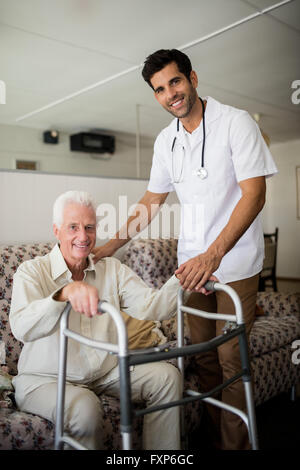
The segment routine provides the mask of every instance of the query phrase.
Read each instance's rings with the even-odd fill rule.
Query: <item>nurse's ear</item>
[[[190,74],[190,79],[192,86],[196,89],[198,85],[198,78],[196,73],[193,69]]]

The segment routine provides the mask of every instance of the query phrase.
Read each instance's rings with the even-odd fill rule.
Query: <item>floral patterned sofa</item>
[[[17,374],[17,365],[22,343],[15,339],[10,331],[9,316],[13,277],[18,267],[23,261],[46,254],[52,249],[54,243],[34,243],[36,244],[0,246],[0,357],[6,355],[6,361],[0,370],[0,450],[44,450],[53,449],[54,443],[54,424],[39,416],[23,412],[17,409],[14,400],[13,388],[11,384],[11,376]],[[104,445],[107,450],[122,449],[119,427],[120,408],[118,399],[102,394],[100,398],[102,403],[104,414]],[[190,433],[197,429],[200,423],[202,412],[201,402],[194,402],[185,406],[186,433]],[[133,444],[133,449],[141,449],[142,441],[142,417],[134,419]],[[175,347],[176,327],[174,320],[162,322],[163,332],[169,341],[173,341]],[[197,390],[199,386],[198,379],[190,366],[186,368],[186,386],[191,389]],[[127,252],[126,259],[130,259]],[[173,363],[177,361],[170,359]]]
[[[253,376],[255,405],[258,405],[279,394],[288,391],[300,381],[300,366],[292,363],[292,343],[300,337],[300,294],[289,294],[260,292],[256,303],[264,310],[264,315],[257,317],[250,335],[250,353]],[[41,417],[21,412],[14,406],[13,391],[0,389],[0,449],[53,449],[54,425]],[[17,374],[17,363],[22,344],[13,337],[10,330],[8,318],[10,305],[13,275],[19,264],[26,260],[49,252],[53,244],[38,244],[0,247],[0,338],[5,344],[7,365],[11,374]],[[124,253],[122,261],[129,266],[151,287],[160,288],[172,274],[177,265],[177,239],[164,239],[146,240],[138,239],[131,242]],[[116,399],[103,395],[101,398],[105,416],[104,441],[107,449],[121,449],[119,428],[119,404]],[[201,403],[197,402],[185,407],[186,421],[189,433],[196,429],[200,422],[202,410]],[[162,323],[162,327],[169,340],[176,340],[176,318]],[[141,448],[142,419],[136,419],[133,436],[134,448]],[[186,380],[189,388],[198,389],[197,377],[186,368]],[[189,332],[186,324],[185,336],[188,343]]]

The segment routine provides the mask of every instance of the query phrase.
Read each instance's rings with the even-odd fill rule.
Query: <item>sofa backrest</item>
[[[178,266],[177,257],[177,239],[172,238],[168,239],[136,239],[131,241],[127,246],[122,258],[122,262],[126,264],[144,280],[149,287],[157,288],[161,288],[164,283],[173,275]]]
[[[32,244],[6,245],[0,246],[0,341],[4,341],[6,352],[6,363],[13,375],[17,373],[17,364],[20,352],[22,347],[22,343],[14,338],[11,331],[9,321],[9,315],[12,291],[13,277],[19,265],[25,261],[33,258],[36,256],[42,256],[48,253],[54,245],[54,243],[34,243]]]

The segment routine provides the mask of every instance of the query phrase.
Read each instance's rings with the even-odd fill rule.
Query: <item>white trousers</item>
[[[115,380],[105,385],[93,382],[84,386],[70,383],[66,384],[64,416],[64,426],[69,435],[91,450],[103,449],[102,437],[103,421],[103,413],[98,395],[104,392],[109,396],[119,397],[120,381]],[[159,362],[139,365],[135,366],[131,373],[131,393],[133,402],[145,402],[147,407],[153,406],[180,399],[182,394],[182,384],[181,375],[177,368],[167,362]],[[152,450],[180,450],[180,408],[176,406],[171,408],[144,415],[143,438],[143,449]],[[16,392],[16,401],[21,410],[41,416],[55,423],[56,417],[57,382],[42,385],[26,395],[20,401]]]

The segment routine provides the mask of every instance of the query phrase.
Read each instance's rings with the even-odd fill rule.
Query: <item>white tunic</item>
[[[203,137],[202,121],[197,129],[189,136],[181,124],[177,133],[177,118],[158,135],[155,143],[153,160],[148,190],[155,193],[176,192],[181,204],[181,227],[178,245],[178,261],[179,265],[191,258],[206,251],[224,228],[241,196],[241,190],[238,183],[246,179],[261,176],[270,176],[278,172],[275,163],[257,125],[247,112],[222,104],[210,97],[206,97],[207,102],[205,114],[206,134],[204,165],[208,173],[208,177],[202,180],[196,174],[197,169],[201,167],[201,156]],[[249,228],[232,249],[224,256],[220,265],[214,274],[222,284],[251,277],[261,271],[264,257],[264,244],[260,216],[259,214]],[[175,135],[176,139],[173,154],[171,150]]]

